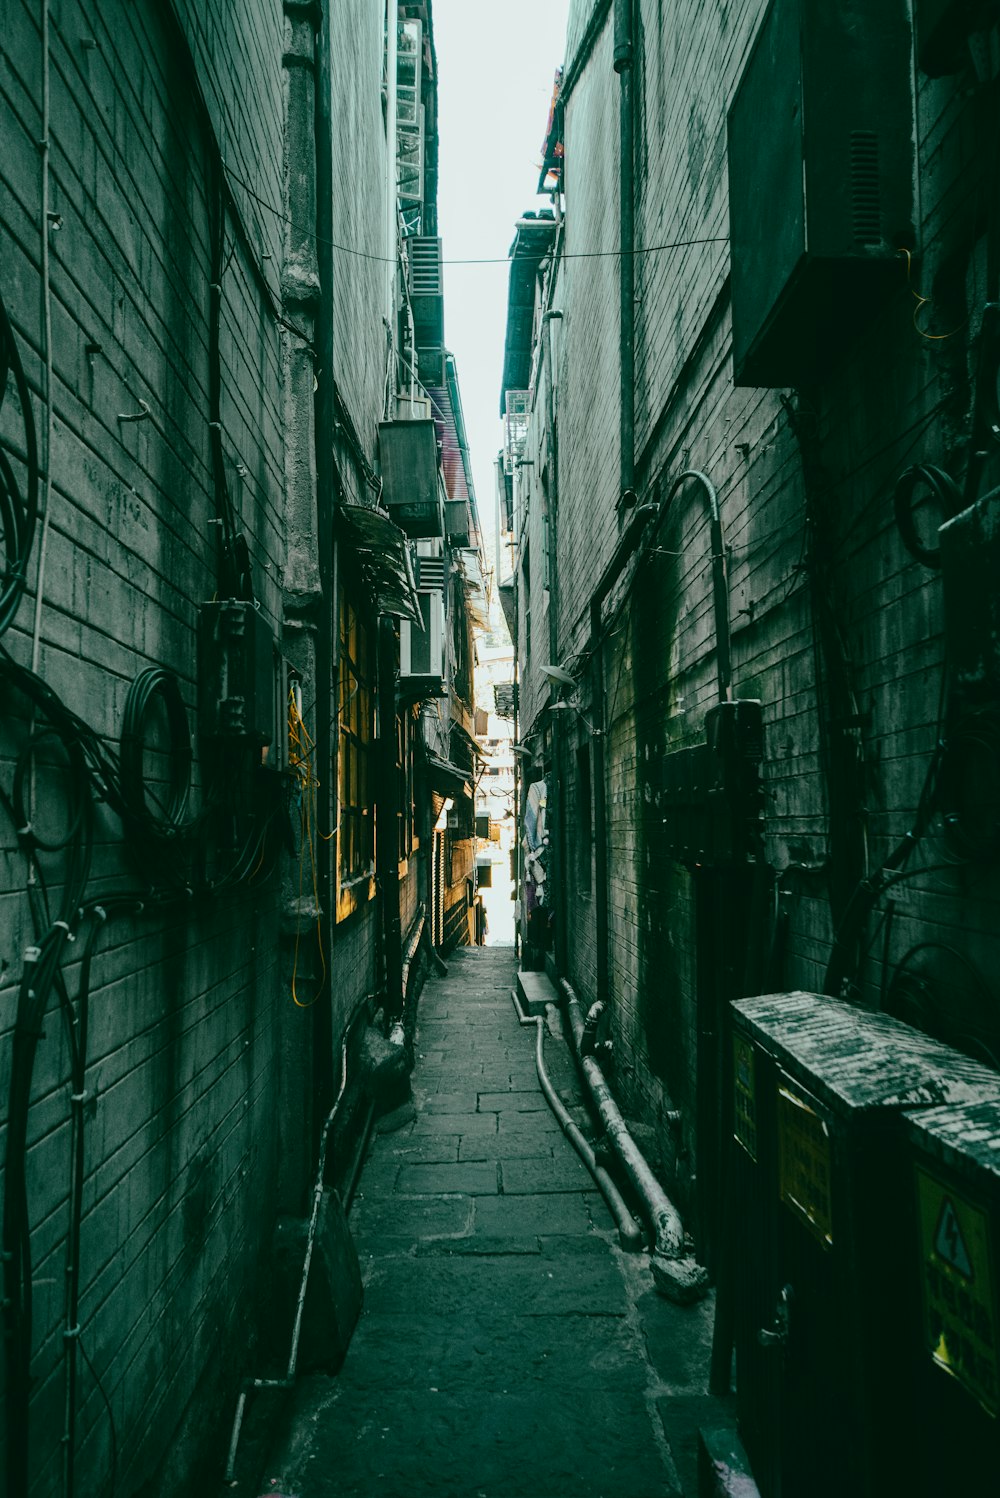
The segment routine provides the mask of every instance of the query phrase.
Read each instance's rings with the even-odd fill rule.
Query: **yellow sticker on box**
[[[935,1363],[959,1381],[992,1417],[1000,1413],[1000,1379],[998,1373],[996,1312],[988,1220],[985,1212],[961,1192],[918,1165],[916,1170],[924,1312],[925,1343]]]
[[[779,1178],[781,1199],[826,1248],[833,1245],[833,1219],[831,1185],[831,1153],[830,1138],[826,1123],[807,1102],[788,1087],[778,1085]]]
[[[733,1035],[734,1096],[734,1136],[753,1160],[757,1161],[757,1136],[754,1047],[748,1039],[738,1034]]]

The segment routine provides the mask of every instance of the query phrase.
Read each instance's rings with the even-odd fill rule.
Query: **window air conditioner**
[[[424,625],[423,632],[407,619],[400,622],[400,673],[402,677],[444,676],[444,601],[441,592],[418,592],[417,597]]]

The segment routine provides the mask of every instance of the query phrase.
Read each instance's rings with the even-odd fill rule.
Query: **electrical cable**
[[[172,840],[185,835],[194,825],[186,816],[190,792],[192,753],[186,710],[176,675],[164,667],[151,667],[141,673],[131,684],[126,699],[120,747],[120,778],[122,798],[128,820],[135,832],[163,840]],[[170,740],[169,754],[170,774],[169,792],[165,802],[154,796],[158,810],[151,810],[144,764],[144,729],[152,707],[157,698],[163,703]]]
[[[926,487],[936,499],[947,520],[960,511],[962,503],[961,491],[953,479],[942,469],[930,464],[917,464],[906,469],[897,480],[893,492],[893,506],[897,528],[908,553],[929,568],[941,569],[941,547],[926,544],[919,538],[913,514],[914,495],[919,488]]]
[[[20,423],[24,436],[24,462],[26,470],[26,487],[22,495],[11,461],[0,446],[0,527],[3,533],[4,569],[0,585],[0,635],[11,625],[26,585],[26,573],[39,513],[39,477],[37,441],[29,388],[6,306],[0,297],[0,413],[6,398],[11,374],[20,411]]]
[[[318,234],[313,227],[297,222],[269,203],[225,162],[223,168],[227,181],[237,183],[248,196],[274,218],[317,243],[355,258],[380,264],[395,265],[396,259],[384,255],[361,251]],[[635,247],[631,252],[633,257],[678,249],[718,243],[728,243],[728,235],[706,236]],[[502,257],[475,257],[442,260],[443,265],[465,266],[480,265],[509,265],[512,259],[509,255]],[[561,259],[594,259],[619,258],[623,252],[619,249],[598,251],[561,252]]]

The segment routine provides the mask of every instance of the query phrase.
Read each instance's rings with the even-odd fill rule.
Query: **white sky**
[[[515,222],[525,210],[549,205],[549,200],[535,196],[555,69],[563,63],[569,0],[433,0],[434,33],[438,59],[440,140],[439,223],[445,262],[445,339],[456,359],[481,521],[490,539],[493,534],[494,488],[493,465],[502,437],[499,417],[508,277],[507,264],[465,266],[447,264],[448,260],[497,257],[505,261],[513,239]]]

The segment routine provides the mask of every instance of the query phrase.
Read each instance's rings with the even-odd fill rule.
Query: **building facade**
[[[471,727],[471,598],[481,584],[474,494],[466,482],[457,376],[444,348],[436,192],[436,71],[431,4],[221,4],[204,0],[61,8],[17,2],[0,41],[5,152],[0,175],[0,509],[4,542],[0,701],[4,1135],[5,1456],[8,1492],[185,1492],[220,1475],[225,1417],[258,1355],[258,1308],[275,1221],[307,1212],[322,1125],[348,1076],[334,1131],[339,1171],[356,1151],[371,1092],[361,1071],[365,1032],[376,1031],[401,1071],[432,909],[470,898],[474,827],[455,828],[452,876],[432,858],[442,779],[471,804],[472,752],[451,747]],[[391,442],[402,425],[423,430],[430,494],[393,487]],[[437,631],[420,671],[411,656],[432,613]],[[468,923],[444,922],[437,943],[468,939]],[[449,750],[430,742],[427,702]]]
[[[546,137],[541,188],[552,194],[552,216],[521,219],[513,246],[501,408],[506,420],[510,539],[515,548],[520,741],[531,752],[524,777],[546,782],[552,925],[537,942],[522,924],[530,962],[547,961],[586,1001],[606,1001],[600,1036],[612,1042],[614,1090],[657,1170],[676,1196],[703,1262],[721,1272],[733,1097],[730,1000],[799,989],[893,1016],[994,1068],[1000,1056],[996,1002],[996,814],[988,788],[997,767],[996,551],[995,326],[999,243],[990,169],[998,42],[993,9],[943,4],[839,6],[826,19],[792,0],[714,6],[577,0]]]

